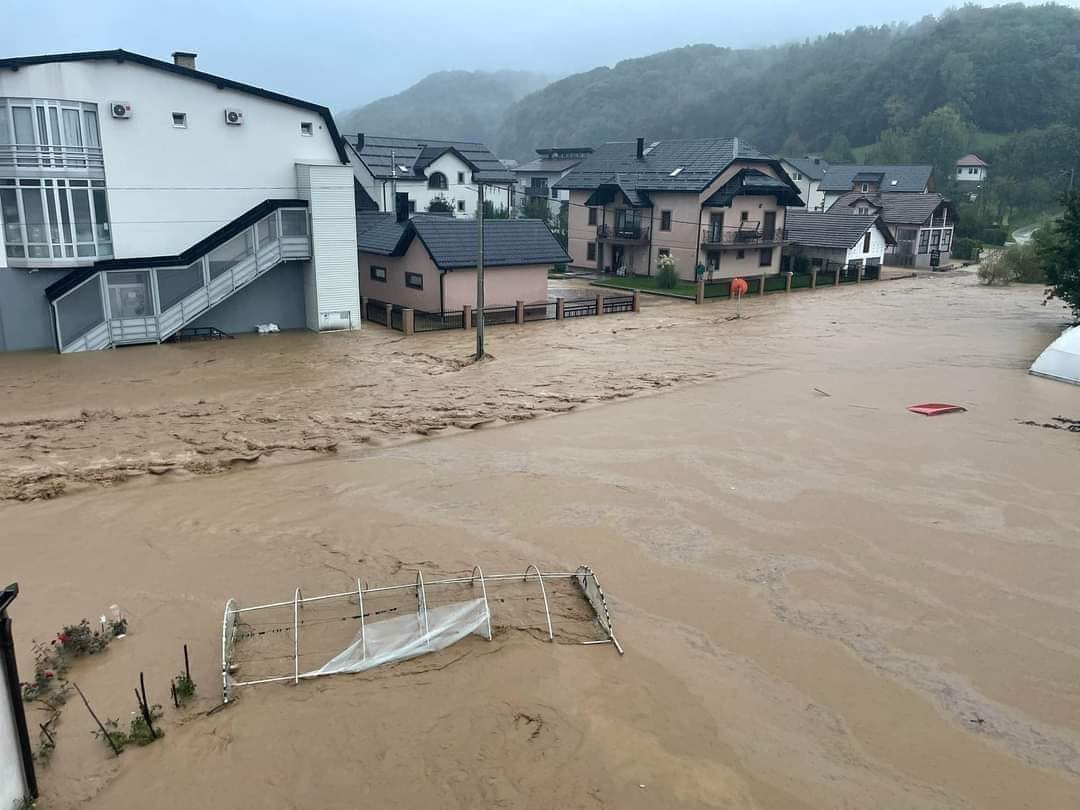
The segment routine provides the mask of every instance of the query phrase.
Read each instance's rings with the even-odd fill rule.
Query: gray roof
[[[483,175],[483,179],[493,182],[514,182],[514,175],[482,143],[421,138],[405,138],[365,135],[363,148],[356,151],[362,161],[377,179],[389,179],[393,174],[391,159],[392,154],[396,164],[405,167],[405,175],[417,178],[423,177],[423,169],[440,156],[449,151],[454,152],[476,172]],[[345,138],[355,150],[358,137]],[[402,171],[398,168],[397,177],[404,179]]]
[[[616,183],[624,188],[629,186],[644,191],[701,192],[735,159],[761,160],[779,164],[774,159],[736,138],[708,138],[688,140],[664,140],[647,144],[643,159],[636,158],[636,142],[609,142],[600,147],[555,184],[558,189],[594,189],[606,183]]]
[[[951,207],[950,202],[939,193],[915,194],[911,193],[895,193],[865,194],[858,192],[851,192],[839,198],[828,210],[838,213],[846,211],[854,213],[854,205],[861,200],[866,200],[877,207],[881,216],[887,224],[916,225],[924,224],[942,204]]]
[[[803,158],[783,158],[783,160],[794,167],[802,174],[812,180],[821,180],[828,169],[829,165],[824,159],[809,157]]]
[[[514,168],[515,173],[541,172],[560,173],[572,168],[580,163],[584,158],[545,158],[541,157],[520,165]]]
[[[785,226],[790,243],[804,246],[842,249],[847,250],[857,245],[869,228],[878,223],[886,237],[886,242],[892,242],[893,238],[886,225],[876,214],[860,215],[838,211],[820,212],[797,209],[789,209],[786,214]]]
[[[391,220],[357,233],[358,250],[381,255],[403,255],[415,237],[419,237],[435,264],[442,270],[473,268],[477,265],[478,245],[477,220],[432,216],[423,214],[401,223]],[[495,267],[564,263],[572,261],[543,221],[534,219],[491,219],[484,222],[485,247],[484,252],[485,265]]]
[[[820,184],[820,190],[830,192],[844,192],[851,191],[857,174],[882,174],[881,190],[888,192],[924,192],[929,182],[933,166],[900,164],[894,165],[872,165],[843,164],[829,166]]]

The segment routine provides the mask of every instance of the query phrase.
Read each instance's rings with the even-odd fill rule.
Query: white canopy
[[[1030,368],[1030,373],[1080,385],[1080,325],[1067,329],[1039,355]]]

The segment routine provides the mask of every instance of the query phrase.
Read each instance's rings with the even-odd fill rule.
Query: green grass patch
[[[592,282],[593,286],[630,290],[639,290],[656,294],[680,296],[694,298],[696,294],[696,287],[692,282],[680,281],[673,287],[667,288],[660,288],[655,277],[644,276],[607,277],[599,281]]]

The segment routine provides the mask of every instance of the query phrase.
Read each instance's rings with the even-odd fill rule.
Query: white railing
[[[47,145],[5,144],[0,146],[0,167],[37,168],[104,169],[103,151],[100,147],[51,146]]]
[[[89,283],[101,283],[101,273],[95,274],[54,301],[54,310],[57,314],[60,349],[64,353],[101,349],[123,344],[159,342],[167,339],[211,308],[283,261],[310,258],[312,253],[310,234],[282,236],[282,211],[303,211],[306,217],[306,209],[278,209],[248,228],[250,249],[227,269],[211,279],[209,261],[212,250],[198,259],[203,282],[199,287],[164,310],[160,309],[158,273],[179,272],[190,266],[142,270],[138,267],[116,272],[149,272],[152,277],[151,283],[154,314],[135,317],[112,317],[108,295],[102,296],[103,320],[75,338],[65,341],[60,305],[63,300]],[[273,219],[271,231],[276,237],[258,244],[258,227]],[[231,239],[244,235],[243,230]]]

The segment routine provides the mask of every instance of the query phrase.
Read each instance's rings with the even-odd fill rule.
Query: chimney
[[[407,192],[396,192],[395,197],[395,213],[397,222],[405,222],[409,220],[409,201]]]
[[[363,150],[365,143],[365,136],[363,132],[358,132],[356,136],[356,149],[358,153]]]
[[[172,53],[174,65],[193,70],[196,70],[196,62],[197,54],[192,52],[176,51]]]
[[[638,137],[636,145],[636,156],[638,160],[644,160],[644,147],[645,141],[644,137]]]

